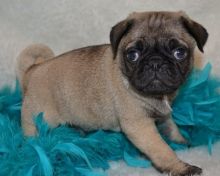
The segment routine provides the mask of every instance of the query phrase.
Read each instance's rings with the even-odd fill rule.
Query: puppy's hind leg
[[[44,116],[43,115],[44,120],[48,123],[48,125],[52,127],[56,127],[61,122],[59,117],[60,117],[56,109],[51,104],[47,103],[37,103],[36,104],[37,100],[33,101],[28,97],[26,97],[23,102],[22,113],[22,119],[21,121],[23,130],[25,135],[29,136],[33,136],[36,135],[37,131],[36,126],[34,123],[34,117],[40,113],[43,112]]]
[[[22,111],[22,115],[21,124],[24,134],[28,136],[34,136],[36,133],[36,128],[34,124],[32,115],[31,111],[25,108],[23,108]]]

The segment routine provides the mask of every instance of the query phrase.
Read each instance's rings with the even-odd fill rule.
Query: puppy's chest
[[[170,117],[170,114],[161,114],[160,112],[156,111],[148,111],[150,118],[152,118],[157,122],[162,122]]]
[[[144,104],[145,110],[146,108],[147,115],[156,120],[162,120],[168,118],[170,114],[172,111],[170,104],[170,103],[166,98],[161,100],[155,99],[148,99]]]

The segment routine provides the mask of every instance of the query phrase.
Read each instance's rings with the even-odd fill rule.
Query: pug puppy
[[[18,67],[19,77],[23,92],[22,122],[22,126],[26,135],[34,135],[36,131],[32,118],[40,112],[44,112],[44,117],[47,122],[54,127],[60,124],[65,123],[80,127],[87,131],[100,129],[122,131],[135,146],[148,157],[159,171],[168,173],[173,176],[180,176],[197,175],[202,173],[202,169],[188,164],[181,161],[161,137],[157,130],[156,123],[162,123],[166,125],[166,131],[171,140],[182,143],[186,142],[180,133],[176,125],[170,116],[171,112],[170,105],[179,88],[185,81],[193,66],[194,60],[194,52],[196,45],[203,53],[203,48],[208,38],[208,34],[205,28],[196,22],[192,20],[183,12],[143,12],[141,13],[133,13],[124,20],[115,25],[110,32],[110,40],[111,44],[107,44],[96,46],[91,46],[71,51],[56,57],[55,58],[52,50],[43,45],[33,45],[27,48],[20,54]]]

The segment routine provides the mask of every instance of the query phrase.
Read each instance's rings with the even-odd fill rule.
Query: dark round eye
[[[133,49],[129,51],[128,51],[126,56],[129,61],[131,62],[135,62],[139,59],[140,55],[140,53],[137,49]]]
[[[177,60],[181,60],[186,58],[187,54],[187,50],[184,48],[181,47],[179,48],[174,49],[173,54],[173,55]]]

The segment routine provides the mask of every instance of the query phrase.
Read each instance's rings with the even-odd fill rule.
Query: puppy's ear
[[[117,53],[118,46],[123,36],[127,34],[129,30],[130,30],[133,23],[133,21],[131,20],[124,20],[120,22],[119,23],[112,27],[110,34],[110,40],[113,53],[113,57],[115,58]]]
[[[192,20],[188,17],[185,15],[183,16],[181,16],[181,20],[183,24],[183,25],[191,36],[194,38],[200,51],[203,52],[203,48],[208,38],[208,33],[207,31],[203,26],[196,22]]]

